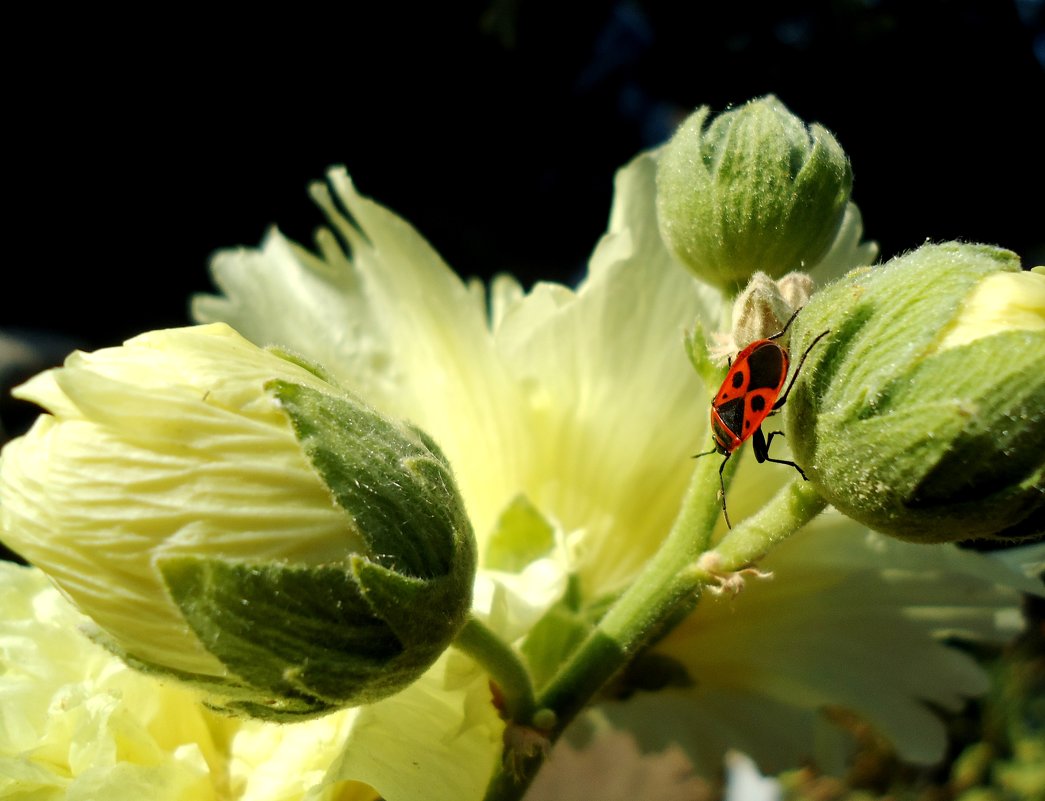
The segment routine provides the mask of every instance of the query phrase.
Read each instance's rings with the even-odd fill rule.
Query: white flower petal
[[[828,251],[817,263],[807,270],[814,278],[819,286],[823,286],[856,267],[873,264],[880,251],[876,242],[862,240],[863,234],[862,215],[855,203],[849,202],[844,213],[843,220],[835,239]]]
[[[951,547],[912,545],[871,534],[837,515],[827,515],[773,551],[759,566],[774,572],[772,580],[750,580],[742,593],[732,601],[703,601],[697,611],[656,648],[685,665],[695,687],[644,699],[630,714],[626,705],[606,708],[618,725],[644,725],[638,717],[657,713],[664,729],[687,732],[696,759],[706,766],[717,761],[720,749],[730,745],[751,754],[763,769],[774,771],[795,765],[794,758],[811,758],[821,753],[814,741],[816,713],[833,706],[854,710],[891,740],[905,760],[929,765],[942,757],[946,743],[942,724],[925,704],[953,710],[988,688],[986,673],[967,655],[943,644],[942,638],[956,635],[972,641],[1001,642],[1011,635],[1001,614],[1017,605],[1018,590],[1032,584],[989,557]]]
[[[567,587],[568,575],[566,567],[558,560],[547,558],[534,561],[517,574],[491,570],[481,570],[476,578],[473,604],[475,613],[507,641],[512,642],[525,635],[540,618],[561,598]]]
[[[347,256],[329,233],[320,240],[322,259],[272,234],[262,252],[240,251],[221,253],[213,260],[213,276],[227,298],[197,297],[193,312],[200,321],[224,319],[256,343],[281,345],[322,365],[344,384],[382,412],[411,420],[435,438],[452,464],[480,542],[506,503],[518,492],[519,476],[527,459],[525,411],[494,350],[487,318],[465,285],[412,227],[384,208],[358,194],[344,170],[333,170],[329,175],[337,200],[320,184],[313,193],[351,249]],[[338,210],[337,201],[346,209],[352,220]]]
[[[497,332],[498,351],[518,382],[526,388],[533,413],[528,446],[533,449],[532,475],[525,477],[524,490],[540,509],[568,530],[585,530],[586,561],[581,570],[592,595],[612,591],[635,573],[670,527],[690,471],[689,457],[699,445],[708,421],[700,384],[684,353],[684,328],[712,316],[714,296],[668,257],[649,257],[649,238],[656,235],[652,204],[654,169],[652,158],[643,155],[618,175],[618,206],[613,216],[619,229],[608,234],[592,258],[592,273],[575,294],[557,285],[540,285],[506,314]]]
[[[227,797],[224,785],[225,763],[220,746],[236,724],[206,711],[191,692],[175,685],[162,683],[134,671],[74,631],[85,619],[60,597],[38,570],[0,563],[0,797],[27,798],[112,799],[116,801],[217,801]]]

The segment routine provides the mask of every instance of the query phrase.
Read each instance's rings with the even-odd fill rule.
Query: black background
[[[463,276],[513,272],[528,284],[539,278],[575,281],[606,222],[614,171],[640,150],[662,142],[685,113],[703,103],[719,110],[772,91],[807,121],[820,121],[835,133],[855,164],[855,198],[885,258],[931,240],[960,238],[1009,246],[1031,264],[1045,262],[1045,205],[1043,0],[855,0],[713,4],[672,0],[583,3],[486,0],[482,2],[371,5],[250,7],[233,18],[176,7],[112,11],[39,5],[7,15],[4,40],[4,240],[0,314],[0,439],[23,431],[36,411],[7,397],[7,388],[76,347],[91,349],[116,343],[143,330],[186,324],[188,295],[209,289],[207,259],[217,248],[257,244],[271,222],[305,243],[322,219],[304,191],[330,164],[346,164],[360,189],[412,221]],[[14,357],[3,348],[13,341],[33,345],[35,358]]]
[[[42,11],[7,32],[4,292],[0,298],[0,330],[57,332],[73,345],[92,348],[116,343],[142,330],[187,323],[187,295],[208,289],[207,259],[219,247],[257,244],[271,222],[306,243],[321,218],[304,189],[331,164],[345,163],[360,189],[412,221],[461,274],[487,276],[507,269],[528,283],[539,277],[575,281],[606,222],[614,170],[641,149],[660,143],[684,113],[703,102],[717,110],[772,91],[807,121],[820,121],[835,133],[855,164],[854,198],[864,213],[866,231],[889,257],[931,239],[961,238],[1004,245],[1039,263],[1045,259],[1043,220],[1045,73],[1034,48],[1043,5],[1038,0],[923,0],[747,3],[615,2],[582,4],[495,0],[481,3],[405,4],[326,11],[300,6],[245,11],[236,19],[163,12]]]

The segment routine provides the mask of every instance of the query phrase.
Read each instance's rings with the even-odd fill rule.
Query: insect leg
[[[724,517],[727,524],[727,528],[732,529],[731,522],[728,515],[726,499],[726,492],[724,482],[723,472],[727,462],[732,454],[732,452],[727,452],[720,466],[719,472],[722,508]]]
[[[725,451],[723,460],[720,466],[719,471],[721,498],[723,513],[728,528],[732,528],[728,513],[726,503],[726,497],[723,472],[726,464],[732,454],[732,451]],[[692,458],[697,458],[714,453],[723,453],[723,448],[717,447],[711,450],[694,455]]]
[[[774,437],[779,436],[783,437],[784,433],[780,431],[771,432],[767,441],[760,427],[755,433],[753,437],[752,443],[755,456],[758,463],[770,462],[792,466],[797,470],[804,480],[808,480],[803,470],[795,462],[787,460],[776,459],[769,456],[769,448]]]

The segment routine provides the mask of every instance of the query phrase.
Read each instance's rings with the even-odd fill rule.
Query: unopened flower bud
[[[778,281],[774,281],[764,273],[757,271],[734,301],[732,312],[732,326],[728,335],[716,334],[717,342],[710,352],[711,359],[720,364],[754,341],[772,336],[781,331],[795,312],[806,304],[813,290],[813,282],[811,277],[804,273],[798,272],[789,273]],[[777,344],[786,345],[786,336]]]
[[[923,543],[977,538],[1020,539],[1045,531],[1045,273],[1020,271],[1018,258],[1009,251],[982,245],[950,243],[926,246],[878,267],[858,269],[816,294],[799,315],[792,330],[791,351],[799,354],[817,334],[830,329],[830,335],[812,351],[788,400],[787,434],[796,459],[823,495],[843,513],[881,532]]]
[[[48,409],[27,435],[7,445],[0,461],[0,531],[5,542],[40,568],[96,625],[90,634],[139,668],[185,680],[207,691],[209,703],[227,710],[276,720],[297,720],[388,696],[415,680],[447,647],[468,616],[475,569],[475,542],[448,464],[438,448],[419,429],[384,417],[298,361],[254,346],[223,324],[147,333],[118,347],[69,357],[64,367],[38,375],[15,393]]]
[[[662,237],[678,259],[703,280],[733,292],[739,289],[758,270],[775,279],[795,270],[808,270],[827,252],[841,226],[852,185],[852,173],[847,156],[829,131],[816,124],[808,126],[773,96],[765,96],[711,119],[708,107],[698,108],[680,127],[660,155],[657,176],[657,210]]]

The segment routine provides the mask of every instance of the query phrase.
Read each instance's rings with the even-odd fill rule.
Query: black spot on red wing
[[[745,404],[744,418],[745,422],[745,437],[752,430],[758,428],[771,411],[771,406],[778,393],[778,388],[764,389],[751,390],[744,396]]]
[[[734,364],[723,382],[716,400],[716,404],[720,404],[728,400],[742,397],[745,392],[749,377],[746,361],[738,360]]]
[[[755,390],[768,389],[778,393],[784,384],[788,367],[788,358],[786,352],[774,343],[770,342],[765,342],[751,352],[747,359],[747,371],[749,375],[749,382],[746,390],[750,393]]]

